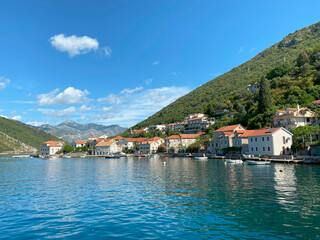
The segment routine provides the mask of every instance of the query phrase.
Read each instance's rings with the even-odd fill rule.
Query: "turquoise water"
[[[320,166],[275,164],[262,166],[249,166],[245,164],[226,164],[221,160],[200,161],[184,158],[154,159],[123,158],[119,159],[81,158],[52,160],[36,159],[0,159],[0,239],[159,239],[280,239],[320,239]]]

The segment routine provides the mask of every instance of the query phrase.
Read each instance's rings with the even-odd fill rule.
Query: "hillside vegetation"
[[[261,77],[266,75],[269,70],[285,63],[293,63],[301,53],[303,50],[312,48],[320,43],[320,23],[317,23],[297,31],[294,33],[290,34],[280,42],[272,46],[245,63],[218,77],[212,80],[177,100],[145,120],[133,127],[138,128],[155,124],[177,122],[182,121],[184,117],[190,114],[204,111],[209,102],[225,102],[230,96],[232,94],[244,89],[249,84],[256,81],[260,81]]]
[[[25,144],[35,148],[39,149],[41,144],[46,141],[51,140],[59,140],[58,138],[41,130],[37,129],[25,124],[21,123],[21,122],[8,119],[1,117],[0,118],[0,133],[3,133]],[[12,150],[17,148],[17,144],[12,142],[12,144],[11,145],[9,140],[4,140],[4,136],[0,135],[1,140],[0,143],[5,141],[6,143],[1,146],[0,152],[8,151],[12,151]]]

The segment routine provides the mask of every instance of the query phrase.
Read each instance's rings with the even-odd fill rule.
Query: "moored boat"
[[[246,161],[248,165],[267,165],[271,164],[271,161],[254,161],[248,160]]]
[[[228,163],[235,163],[240,164],[244,162],[240,159],[226,159],[225,162]]]
[[[194,157],[195,160],[207,160],[209,158],[205,156],[201,156],[203,157]]]
[[[114,158],[115,159],[120,158],[120,156],[110,155],[105,156],[106,159]]]

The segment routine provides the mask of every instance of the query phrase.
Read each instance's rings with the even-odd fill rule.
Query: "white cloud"
[[[175,72],[171,72],[170,75],[172,75],[176,76],[178,74]]]
[[[76,113],[77,111],[75,107],[70,107],[62,110],[58,110],[58,111],[50,109],[51,110],[45,110],[39,109],[39,111],[41,111],[44,116],[50,116],[56,118],[63,118],[68,117]]]
[[[98,102],[101,103],[108,103],[112,105],[113,104],[120,104],[123,100],[118,96],[114,94],[110,94],[106,97],[97,99]]]
[[[71,58],[72,57],[73,57],[80,54],[85,54],[91,51],[95,51],[99,48],[99,44],[97,40],[93,38],[86,36],[79,37],[75,35],[70,36],[68,37],[63,34],[57,34],[59,35],[55,35],[49,39],[50,42],[53,47],[62,52],[67,52]]]
[[[82,121],[86,119],[86,116],[82,115],[84,116],[82,116],[78,118],[78,121]]]
[[[103,53],[107,56],[110,57],[112,52],[111,48],[107,46],[106,46],[102,48]]]
[[[132,93],[143,90],[143,87],[137,87],[133,89],[131,89],[127,88],[121,91],[120,94],[128,93]]]
[[[27,122],[26,124],[37,127],[45,124],[48,124],[48,122],[44,122],[30,121],[32,122]]]
[[[85,105],[83,105],[78,109],[82,112],[86,112],[92,110],[92,107],[89,107]]]
[[[124,101],[119,104],[112,107],[112,112],[105,114],[99,114],[91,116],[91,120],[98,121],[103,124],[118,124],[129,127],[146,118],[153,114],[174,101],[178,98],[185,94],[189,92],[189,89],[185,87],[178,87],[173,86],[169,87],[165,87],[153,89],[148,89],[128,95],[126,95],[126,101]],[[113,95],[116,97],[118,95]]]
[[[58,94],[59,90],[57,89],[56,89],[51,92],[46,94],[42,94],[38,95],[38,103],[40,106],[49,105],[62,105],[77,104],[82,103],[88,100],[86,96],[90,93],[86,90],[82,91],[83,90],[76,89],[72,87],[68,87],[62,92]]]
[[[102,110],[104,112],[110,111],[112,108],[113,107],[103,107]]]
[[[21,119],[21,116],[19,115],[15,115],[17,116],[13,116],[12,119],[18,121],[22,120]]]
[[[241,46],[238,52],[239,54],[243,52],[244,50],[245,49]]]
[[[156,60],[158,61],[154,61],[152,64],[152,65],[156,65],[160,64],[160,61]]]
[[[0,108],[0,115],[3,111],[2,108],[1,110]]]
[[[252,48],[248,51],[251,52],[252,52],[256,50],[255,46],[254,48]]]
[[[7,85],[10,84],[11,80],[6,78],[2,76],[1,78],[0,76],[0,90],[4,89],[4,87],[5,89]]]
[[[153,79],[151,78],[145,80],[145,85],[150,85],[152,83]]]

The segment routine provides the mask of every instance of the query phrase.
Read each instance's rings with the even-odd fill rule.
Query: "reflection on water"
[[[289,165],[249,166],[245,164],[226,164],[220,160],[196,161],[188,158],[150,159],[127,158],[113,159],[91,158],[49,160],[39,159],[21,159],[14,161],[0,160],[0,239],[13,238],[112,238],[161,238],[186,239],[203,238],[226,239],[234,238],[249,239],[292,238],[320,238],[320,231],[318,227],[320,204],[320,170],[319,166]]]

